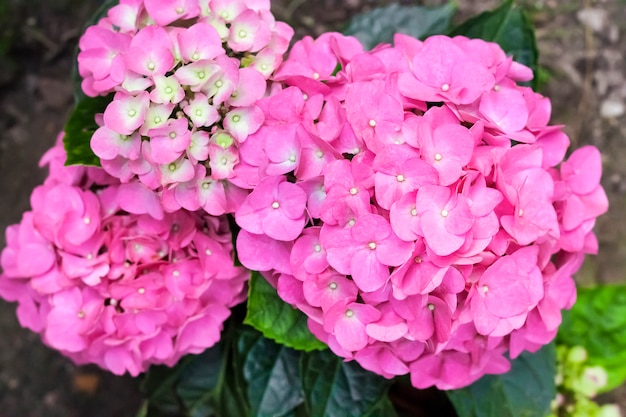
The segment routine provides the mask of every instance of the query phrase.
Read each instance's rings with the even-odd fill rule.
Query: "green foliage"
[[[347,362],[327,351],[322,352],[313,352],[302,357],[302,375],[306,409],[310,417],[356,417],[380,415],[376,414],[376,410],[389,409],[389,405],[385,403],[387,390],[390,384],[387,380],[371,372],[365,370],[355,362]]]
[[[276,291],[260,274],[256,272],[252,274],[249,287],[247,314],[244,322],[262,332],[264,336],[288,347],[305,351],[325,349],[326,345],[313,336],[307,327],[307,319],[305,315],[280,299]]]
[[[294,350],[278,344],[264,337],[259,332],[247,331],[242,333],[237,348],[243,367],[243,374],[247,387],[247,397],[251,406],[251,416],[255,417],[268,416],[282,417],[287,415],[302,403],[300,376],[298,367],[299,353]]]
[[[626,381],[626,285],[604,285],[590,288],[578,288],[578,298],[571,311],[565,313],[557,338],[558,343],[572,347],[581,346],[585,348],[588,354],[588,364],[602,366],[608,372],[608,384],[600,390],[605,391],[612,390]]]
[[[100,166],[100,159],[94,154],[90,146],[90,141],[93,134],[99,127],[95,120],[95,115],[104,111],[109,102],[111,102],[111,96],[105,97],[87,97],[76,103],[75,107],[66,124],[64,129],[65,135],[63,141],[67,156],[66,165],[77,165]]]
[[[588,366],[588,356],[586,350],[580,346],[557,345],[557,373],[556,378],[558,395],[552,406],[552,413],[547,417],[604,417],[617,416],[621,414],[615,412],[618,407],[614,404],[606,404],[600,405],[593,400],[599,390],[606,384],[607,374],[604,368],[597,366]]]
[[[371,49],[381,43],[391,43],[395,33],[401,33],[421,39],[431,35],[446,33],[449,28],[453,16],[456,10],[456,5],[453,1],[440,7],[430,8],[419,6],[406,6],[395,4],[386,7],[376,8],[368,12],[355,16],[344,30],[344,34],[354,36],[359,39],[366,49]]]
[[[448,395],[460,417],[545,417],[549,412],[551,402],[556,394],[554,378],[556,370],[556,357],[554,343],[544,347],[535,354],[523,353],[512,362],[512,368],[508,373],[501,375],[486,375],[470,386],[460,390],[448,391]]]
[[[515,60],[531,68],[535,76],[532,85],[535,90],[539,87],[540,79],[538,60],[538,50],[533,26],[524,11],[511,0],[506,0],[496,9],[485,12],[464,22],[449,33],[450,36],[462,35],[471,38],[475,38],[498,43],[508,55],[512,55]]]
[[[354,362],[346,362],[329,351],[302,352],[278,344],[247,326],[230,321],[221,342],[199,355],[190,355],[182,359],[175,367],[152,366],[141,385],[147,400],[137,417],[232,417],[314,417],[351,416],[360,417],[397,416],[386,394],[391,382],[365,370]]]

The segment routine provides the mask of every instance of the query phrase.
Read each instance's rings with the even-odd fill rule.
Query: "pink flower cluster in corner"
[[[265,115],[262,126],[241,143],[236,171],[252,191],[234,214],[241,231],[236,244],[240,260],[247,268],[263,271],[283,299],[308,314],[310,330],[340,356],[358,361],[363,367],[386,377],[410,373],[413,386],[452,389],[468,385],[483,375],[502,373],[511,367],[505,353],[514,359],[523,351],[535,351],[553,339],[561,320],[561,309],[570,308],[575,299],[574,275],[586,254],[597,252],[597,242],[592,230],[597,217],[607,210],[607,198],[600,184],[601,162],[599,151],[589,146],[577,150],[564,162],[569,140],[559,126],[549,126],[550,100],[517,83],[532,79],[532,70],[513,61],[496,44],[460,37],[433,36],[423,42],[397,34],[394,46],[384,44],[366,53],[356,39],[328,32],[317,39],[306,38],[296,44],[274,78],[281,82],[272,95],[257,102]]]
[[[153,364],[174,365],[181,356],[190,353],[200,353],[217,342],[231,307],[243,301],[249,272],[243,268],[233,266],[233,249],[227,219],[182,210],[162,215],[158,220],[148,214],[130,214],[122,209],[130,199],[142,200],[140,196],[124,194],[118,181],[97,168],[64,167],[65,154],[61,141],[42,158],[42,164],[49,165],[50,173],[44,184],[35,189],[31,198],[32,211],[25,213],[20,224],[10,226],[6,232],[7,246],[1,254],[0,297],[18,303],[17,315],[21,325],[41,334],[44,342],[80,364],[94,363],[116,374],[130,373],[134,377]]]
[[[182,208],[193,211],[201,208],[213,216],[233,212],[248,194],[235,179],[234,166],[239,162],[239,146],[263,124],[264,114],[255,103],[266,94],[267,80],[280,64],[293,34],[291,27],[275,20],[271,13],[269,0],[120,0],[97,25],[89,27],[79,41],[78,66],[84,92],[90,96],[114,94],[99,122],[101,126],[92,137],[91,146],[106,172],[126,183],[135,183],[134,189],[156,194],[167,213]]]

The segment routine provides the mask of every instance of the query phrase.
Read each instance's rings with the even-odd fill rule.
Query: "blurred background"
[[[600,255],[588,258],[576,279],[582,285],[626,281],[626,116],[626,0],[517,0],[525,7],[536,27],[541,63],[549,80],[541,92],[552,99],[553,111],[552,124],[563,124],[575,148],[591,143],[603,151],[604,165],[603,183],[610,200],[610,212],[598,220],[596,230],[600,244]],[[19,221],[23,212],[29,209],[29,194],[43,180],[45,173],[37,167],[38,159],[54,142],[72,108],[73,101],[70,75],[75,47],[86,22],[102,2],[98,0],[0,0],[0,231],[0,245],[4,247],[4,228]],[[15,305],[0,300],[0,417],[92,417],[133,416],[141,403],[138,380],[113,376],[94,367],[78,367],[57,353],[42,345],[38,336],[20,327],[15,317]],[[390,4],[392,0],[272,0],[272,7],[277,19],[286,21],[296,28],[296,39],[329,31],[340,31],[351,16],[374,7]],[[458,0],[457,22],[496,6],[500,2],[493,0]],[[626,416],[626,389],[605,395],[605,401],[619,401]],[[444,1],[400,1],[407,4],[441,5]]]

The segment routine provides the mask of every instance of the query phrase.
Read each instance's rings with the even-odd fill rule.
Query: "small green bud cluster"
[[[594,397],[607,385],[607,372],[603,367],[589,365],[587,351],[581,346],[572,347],[561,345],[557,347],[557,371],[556,376],[557,394],[552,403],[551,414],[547,417],[623,417],[617,405],[613,404],[600,405],[594,401]]]

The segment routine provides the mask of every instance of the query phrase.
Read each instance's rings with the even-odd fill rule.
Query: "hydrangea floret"
[[[192,211],[202,209],[214,216],[234,212],[248,193],[234,180],[234,166],[239,162],[239,146],[264,123],[264,114],[255,103],[266,94],[269,78],[280,64],[293,34],[291,27],[275,20],[271,13],[269,0],[213,0],[209,1],[122,0],[95,25],[89,27],[79,41],[78,67],[84,92],[90,96],[114,94],[100,121],[100,127],[91,138],[91,146],[105,171],[125,183],[135,183],[134,189],[155,193],[167,213],[183,208]]]
[[[230,308],[244,300],[249,271],[234,265],[232,239],[227,220],[200,212],[193,213],[183,210],[165,214],[153,194],[142,194],[126,188],[101,169],[65,165],[65,152],[60,141],[43,156],[41,163],[49,167],[50,172],[44,183],[33,191],[31,198],[32,211],[25,212],[20,223],[9,227],[6,232],[7,246],[1,254],[0,297],[18,303],[17,316],[22,326],[40,334],[45,344],[59,351],[79,364],[92,363],[120,375],[127,372],[135,377],[153,364],[174,365],[183,355],[202,352],[219,340],[224,321],[230,316]],[[148,210],[134,210],[143,204]]]
[[[498,44],[462,37],[433,36],[423,41],[397,34],[393,45],[382,45],[366,53],[356,39],[328,32],[316,39],[307,37],[296,43],[275,76],[272,95],[257,101],[265,120],[239,147],[239,161],[234,167],[236,185],[252,189],[234,215],[241,229],[236,246],[240,260],[248,269],[259,270],[277,288],[280,298],[306,313],[310,330],[337,354],[387,378],[408,373],[415,388],[456,389],[470,384],[483,375],[505,373],[510,367],[510,360],[524,351],[535,351],[553,339],[561,320],[561,310],[572,306],[576,295],[573,277],[586,253],[595,253],[598,245],[592,229],[596,218],[607,210],[607,198],[600,184],[601,158],[596,148],[588,146],[576,150],[564,161],[570,142],[560,126],[549,125],[551,101],[521,83],[531,80],[533,71],[507,57]]]

